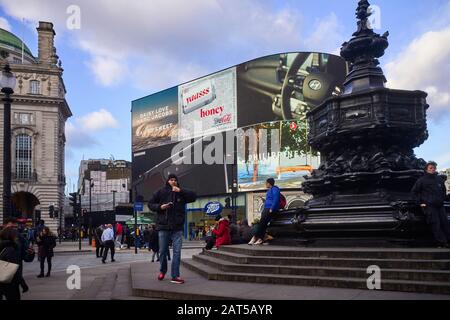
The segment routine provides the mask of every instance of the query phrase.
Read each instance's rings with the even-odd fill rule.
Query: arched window
[[[16,136],[16,146],[15,150],[16,164],[16,179],[31,179],[32,175],[32,137],[28,135],[24,134],[19,134],[21,135]]]
[[[40,94],[40,81],[36,80],[31,80],[30,83],[30,93],[33,94]]]

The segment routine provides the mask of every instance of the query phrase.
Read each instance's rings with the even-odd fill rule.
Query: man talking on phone
[[[173,256],[171,268],[171,282],[177,284],[182,284],[185,282],[180,276],[180,266],[182,242],[186,211],[186,204],[195,202],[197,195],[193,192],[180,187],[178,181],[178,177],[174,174],[170,174],[164,187],[155,192],[148,205],[151,210],[157,213],[157,227],[159,238],[160,272],[158,280],[162,281],[165,277],[168,268],[167,263],[167,255],[169,248],[169,241],[172,240],[173,244]]]

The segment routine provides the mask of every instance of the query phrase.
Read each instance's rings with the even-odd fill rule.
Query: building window
[[[13,58],[13,62],[12,60],[13,64],[22,64],[22,60],[18,58],[14,57]]]
[[[35,80],[31,80],[30,83],[30,93],[33,94],[40,94],[40,81]]]
[[[21,134],[16,137],[16,146],[15,150],[16,164],[16,179],[30,179],[32,175],[31,176],[32,170],[32,137],[25,134]]]
[[[14,124],[23,125],[34,125],[34,115],[31,113],[14,113]]]

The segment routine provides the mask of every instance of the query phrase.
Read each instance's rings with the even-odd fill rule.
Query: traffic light
[[[53,205],[50,205],[49,208],[49,214],[50,218],[52,218],[53,220],[54,216],[54,209],[55,209]]]
[[[81,205],[82,204],[78,203],[78,193],[74,192],[76,193],[70,193],[69,196],[70,206],[74,207],[73,208],[73,210],[74,216],[75,216],[80,213]]]

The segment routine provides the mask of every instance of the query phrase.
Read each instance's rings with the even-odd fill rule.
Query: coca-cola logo
[[[215,125],[231,123],[232,117],[231,113],[226,115],[222,116],[224,117],[216,118],[214,119],[214,123]]]

